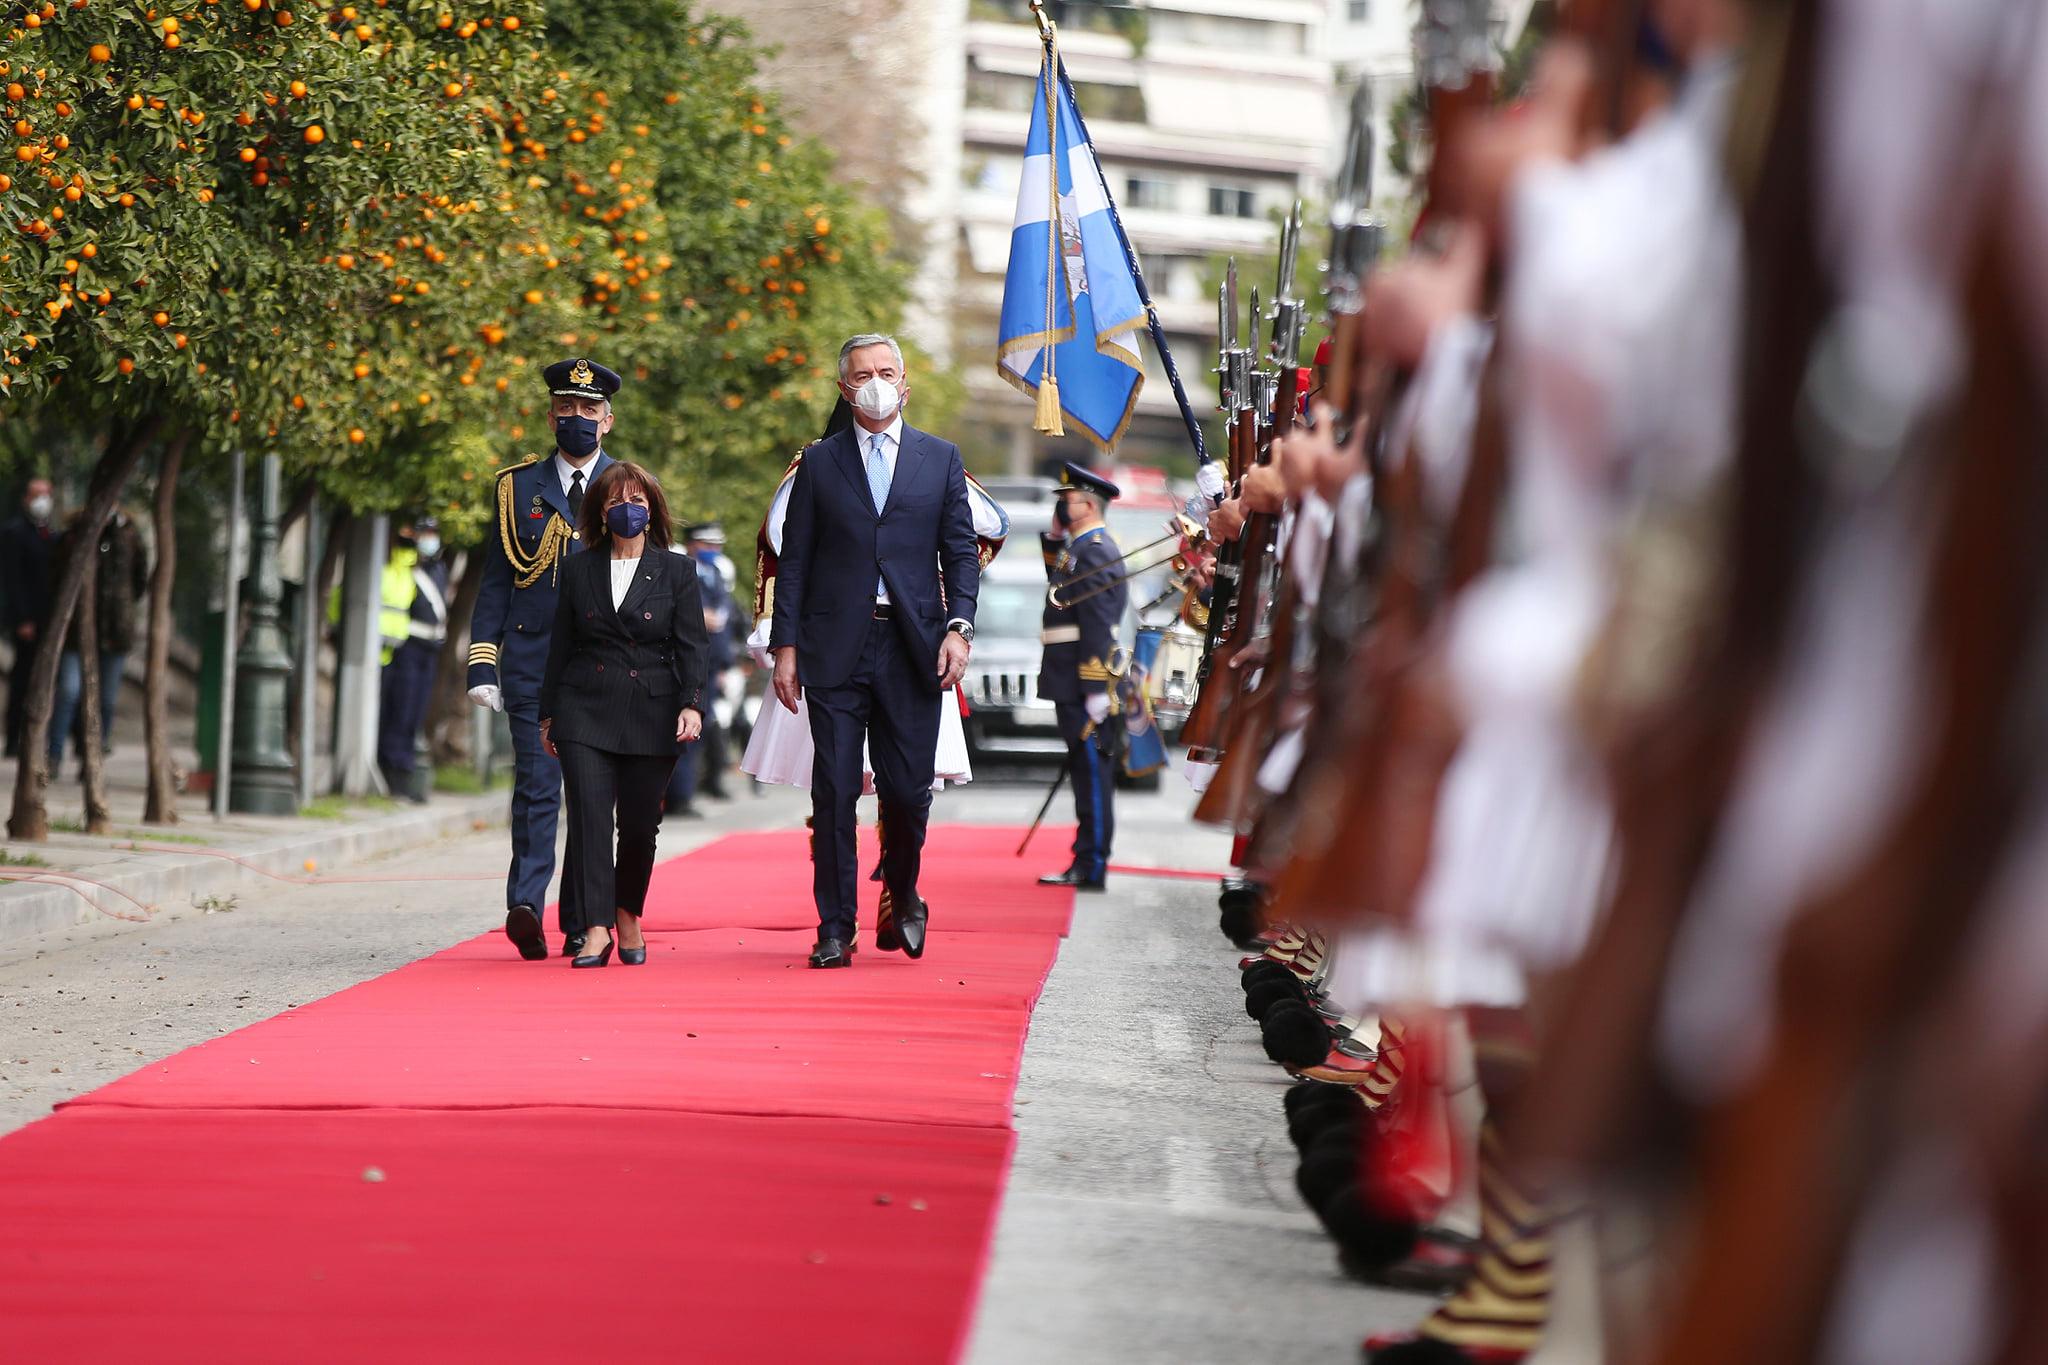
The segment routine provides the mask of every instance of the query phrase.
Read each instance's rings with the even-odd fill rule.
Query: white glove
[[[1108,717],[1110,709],[1110,700],[1107,692],[1090,694],[1084,699],[1085,710],[1091,722],[1100,725]]]
[[[486,708],[494,712],[504,711],[502,692],[498,686],[486,684],[469,689],[467,695],[475,705]]]

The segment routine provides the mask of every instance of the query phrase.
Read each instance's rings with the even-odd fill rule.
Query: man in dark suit
[[[857,860],[855,806],[863,785],[863,743],[872,761],[887,841],[882,870],[894,909],[891,921],[877,928],[876,947],[922,957],[929,908],[915,891],[933,783],[941,691],[959,682],[970,653],[979,574],[979,557],[960,452],[952,443],[904,425],[900,411],[909,390],[900,348],[890,337],[867,333],[848,340],[839,357],[840,389],[854,409],[855,425],[811,447],[791,483],[770,634],[776,696],[792,713],[806,696],[813,739],[814,895],[821,925],[811,967],[847,967],[855,948]]]
[[[495,523],[484,546],[484,579],[473,611],[467,677],[469,698],[478,705],[509,713],[515,756],[515,781],[511,804],[512,857],[507,882],[507,925],[522,925],[516,944],[529,959],[547,955],[522,927],[540,914],[554,870],[556,830],[562,794],[561,764],[544,750],[540,736],[538,706],[563,561],[582,546],[577,527],[586,490],[611,462],[600,446],[613,421],[610,398],[622,384],[616,372],[579,357],[549,365],[542,374],[550,395],[555,450],[547,459],[534,456],[497,474]],[[583,923],[576,870],[565,861],[560,913],[565,957],[580,953]]]

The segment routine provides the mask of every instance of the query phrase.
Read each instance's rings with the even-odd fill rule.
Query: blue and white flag
[[[1028,134],[999,327],[998,370],[1014,387],[1036,395],[1050,364],[1064,420],[1079,427],[1099,449],[1112,450],[1128,426],[1144,379],[1134,335],[1148,326],[1141,288],[1120,235],[1109,196],[1062,67],[1050,56],[1041,71]],[[1058,97],[1049,112],[1047,102],[1049,83]],[[1046,65],[1058,74],[1048,82]]]

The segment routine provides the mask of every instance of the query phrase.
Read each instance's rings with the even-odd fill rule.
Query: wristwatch
[[[957,634],[967,643],[972,644],[976,630],[972,624],[963,620],[957,620],[949,623],[948,632]]]

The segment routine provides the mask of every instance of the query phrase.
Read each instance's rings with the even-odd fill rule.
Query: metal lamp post
[[[230,809],[241,814],[292,815],[298,810],[297,784],[287,738],[287,700],[292,668],[281,623],[282,582],[278,557],[282,459],[274,453],[263,456],[250,566],[250,624],[235,663],[234,714]]]

